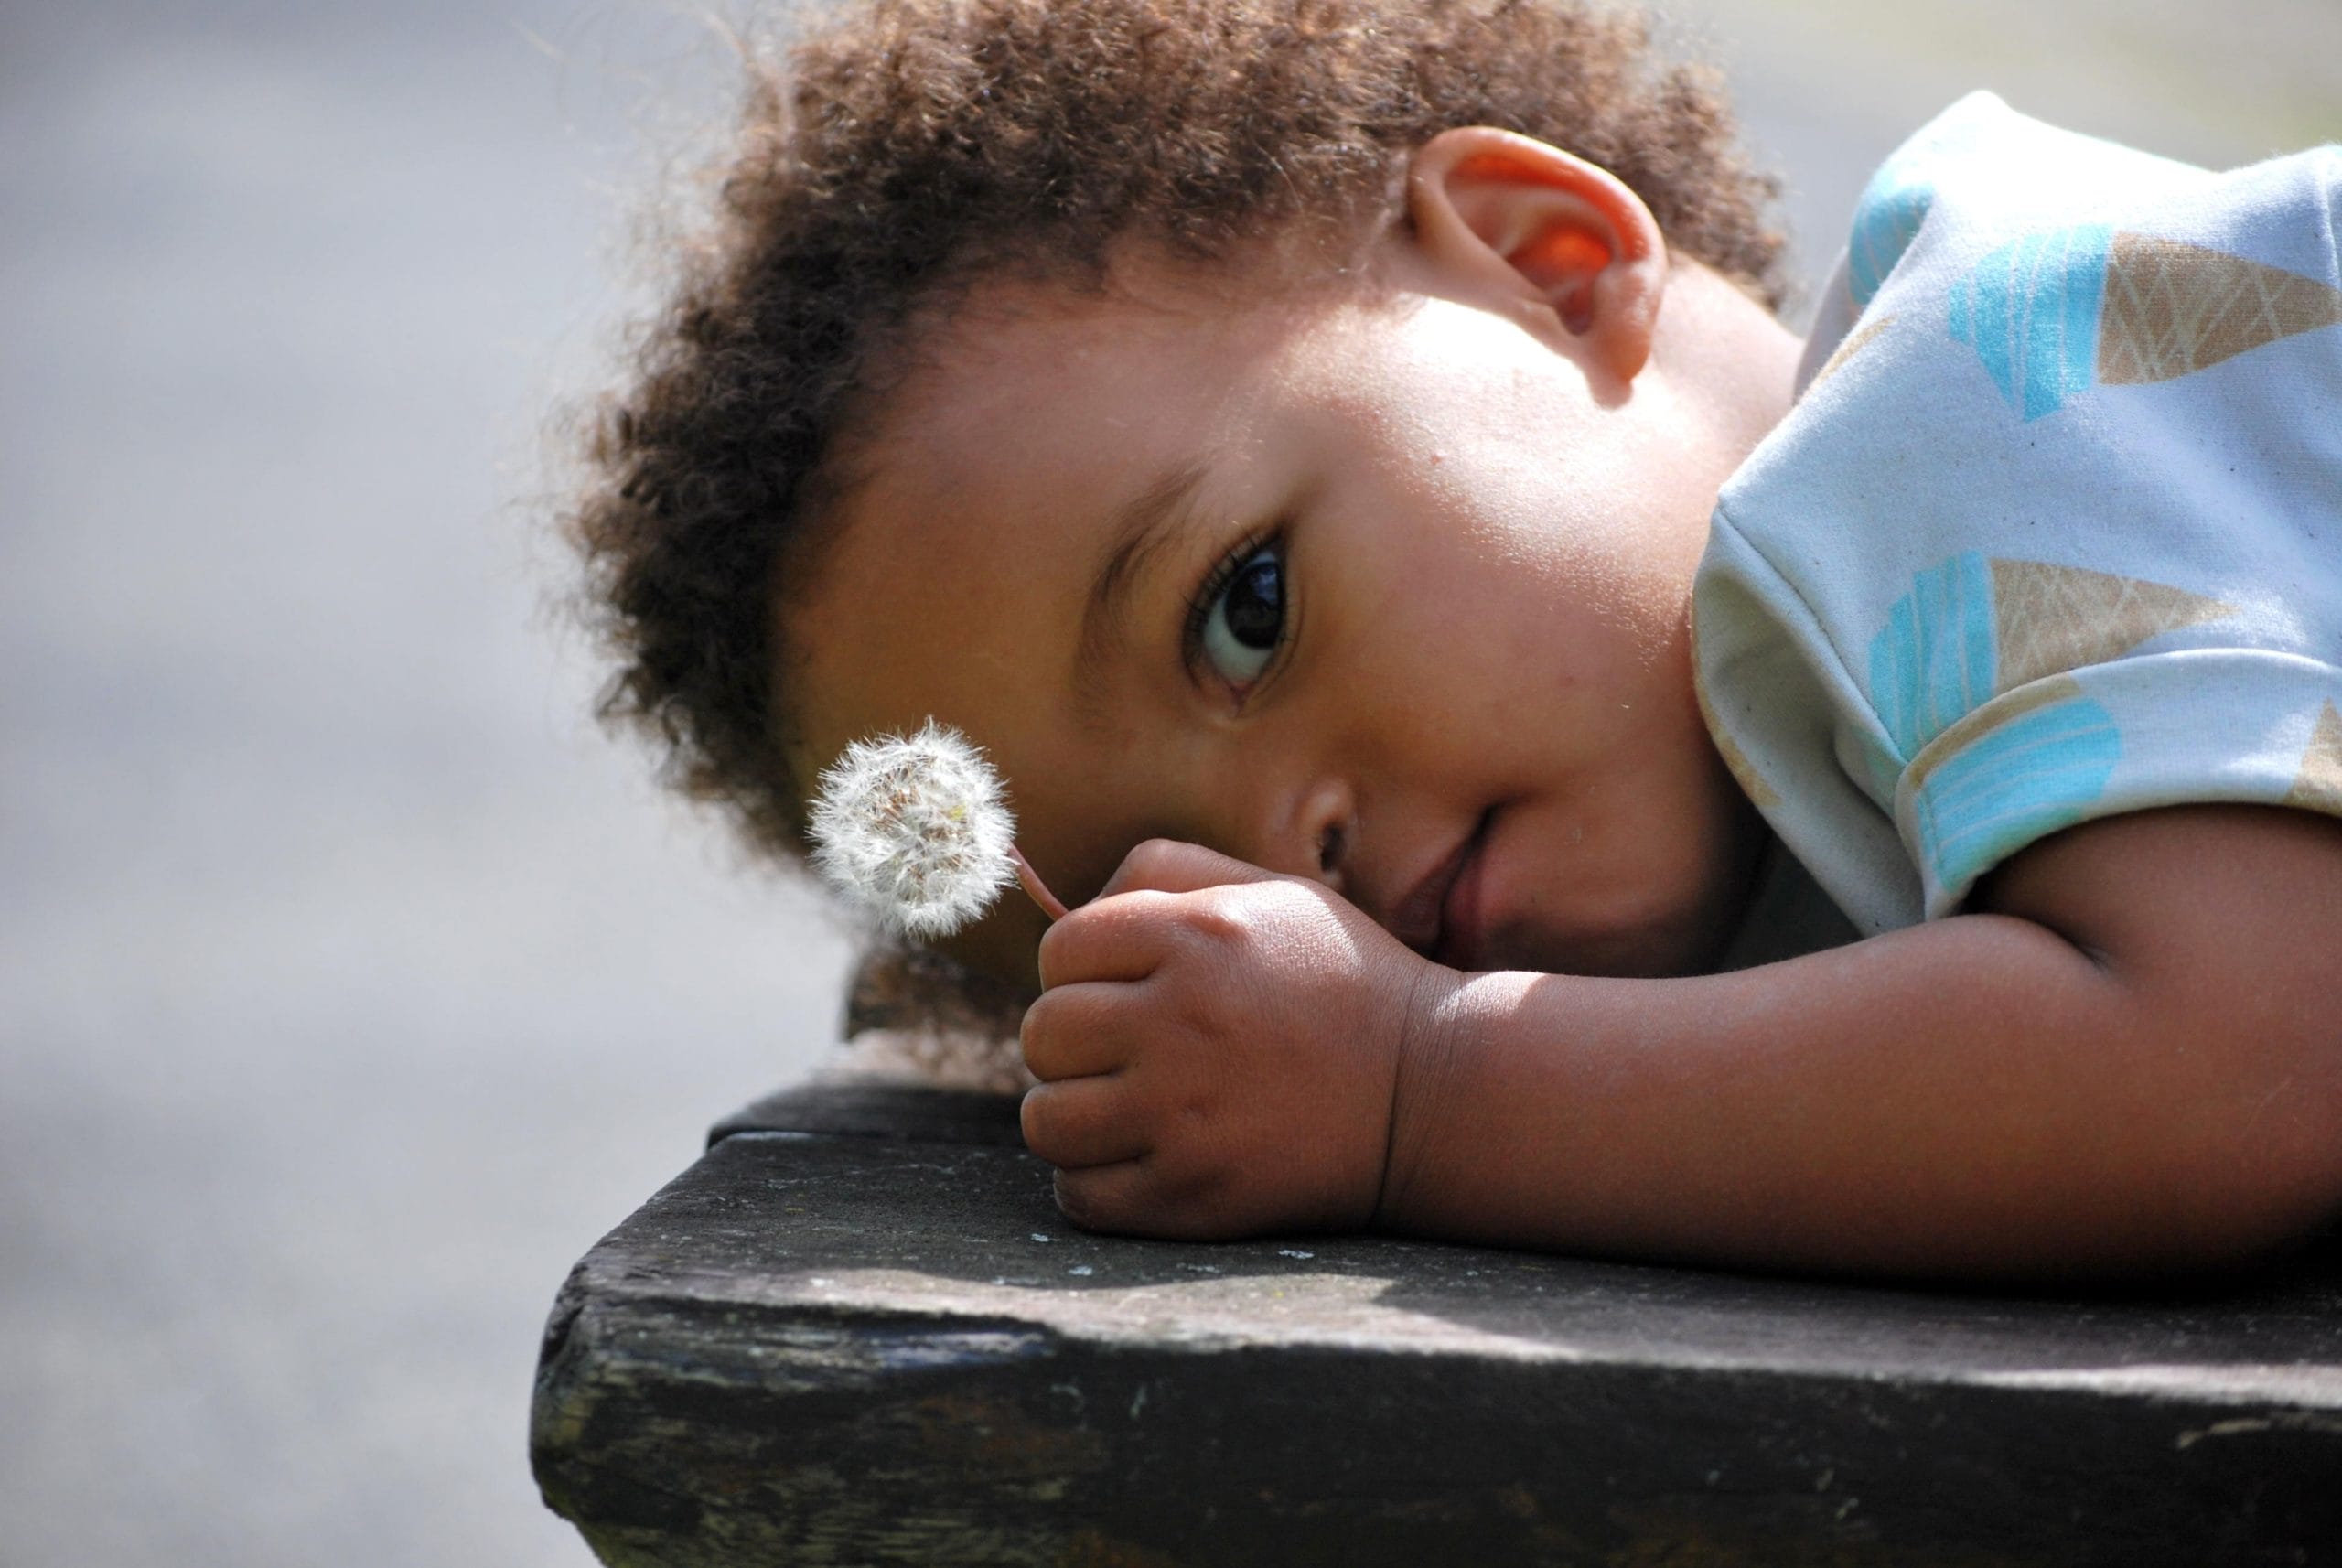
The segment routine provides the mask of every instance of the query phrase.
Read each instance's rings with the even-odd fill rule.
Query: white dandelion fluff
[[[1030,875],[1014,843],[1014,822],[997,776],[978,749],[957,731],[929,719],[915,735],[854,742],[821,777],[809,824],[813,865],[824,879],[893,930],[919,940],[948,935],[983,915],[1010,881]],[[1034,895],[1054,915],[1064,911],[1043,889]]]

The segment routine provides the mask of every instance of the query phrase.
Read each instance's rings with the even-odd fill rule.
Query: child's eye
[[[1222,680],[1241,691],[1259,679],[1269,665],[1283,638],[1285,609],[1284,568],[1278,544],[1252,542],[1226,556],[1198,591],[1188,613],[1185,649],[1191,668],[1199,660]]]

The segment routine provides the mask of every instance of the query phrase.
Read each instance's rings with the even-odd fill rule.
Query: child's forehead
[[[1173,472],[1229,467],[1230,446],[1262,421],[1251,365],[1271,352],[1236,334],[1203,329],[1159,311],[1080,301],[1024,313],[970,314],[937,339],[886,414],[883,436],[865,448],[843,532],[866,570],[893,574],[915,557],[922,574],[957,577],[970,591],[1004,592],[1026,580],[1004,566],[1004,555],[1089,553],[1134,500]]]
[[[929,332],[904,358],[901,372],[854,438],[846,465],[857,495],[848,513],[862,523],[876,513],[908,514],[940,510],[995,521],[1041,501],[1087,501],[1112,510],[1113,494],[1183,453],[1198,453],[1244,424],[1259,370],[1275,360],[1273,345],[1194,316],[1183,306],[1161,308],[1075,296],[979,305]]]
[[[1307,327],[1322,324],[1343,306],[1374,298],[1363,272],[1330,282],[1298,277],[1293,260],[1265,247],[1208,263],[1177,262],[1145,247],[1131,247],[1099,273],[1003,272],[951,292],[910,316],[874,366],[886,391],[868,411],[860,435],[922,455],[956,437],[990,438],[994,427],[1032,405],[1077,402],[1139,388],[1189,395],[1232,390],[1293,355]]]

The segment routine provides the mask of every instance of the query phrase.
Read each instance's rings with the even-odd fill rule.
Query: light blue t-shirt
[[[1871,179],[1809,347],[1799,403],[1723,489],[1693,598],[1703,710],[1726,762],[1788,847],[1864,935],[1954,913],[1980,875],[2038,838],[2092,817],[2190,801],[2278,802],[2342,815],[2342,147],[2327,146],[2219,175],[2047,126],[1980,92],[1958,102],[1902,146]]]

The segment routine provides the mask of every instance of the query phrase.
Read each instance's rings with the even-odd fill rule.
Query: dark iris
[[[1282,621],[1281,564],[1273,555],[1264,552],[1241,568],[1228,589],[1224,614],[1230,632],[1241,645],[1257,650],[1274,648]]]

